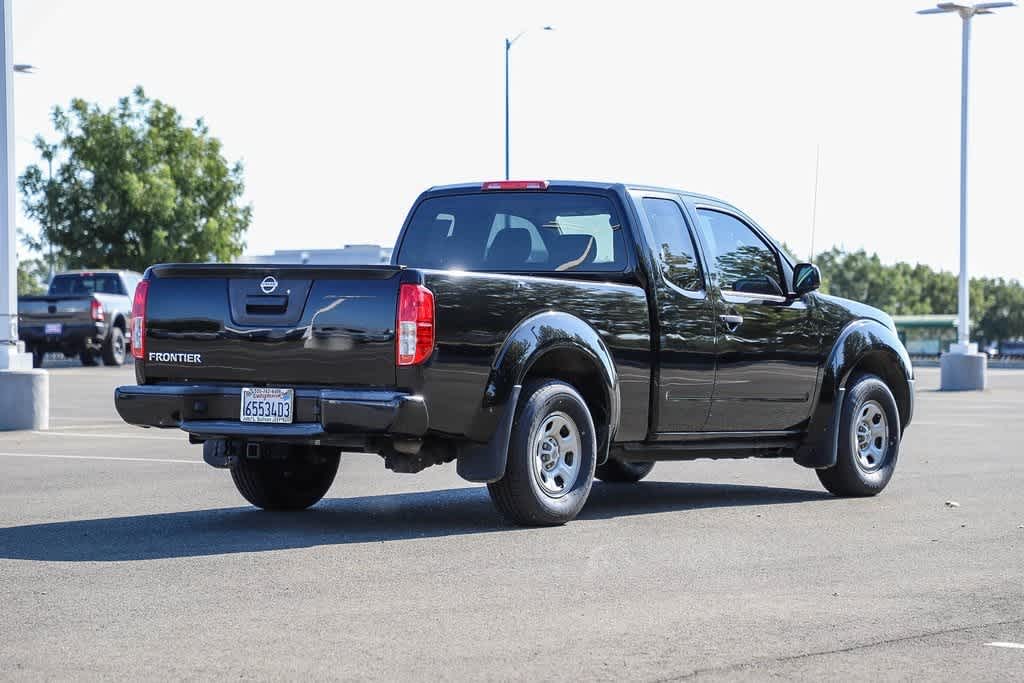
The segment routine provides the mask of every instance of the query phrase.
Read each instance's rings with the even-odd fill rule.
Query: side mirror
[[[794,266],[793,281],[793,291],[797,296],[801,296],[807,293],[818,289],[821,284],[821,278],[820,271],[817,266],[809,263],[801,263]]]

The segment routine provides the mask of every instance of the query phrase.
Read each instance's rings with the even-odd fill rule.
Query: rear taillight
[[[93,321],[104,321],[104,310],[101,302],[95,299],[92,299],[90,307],[90,314]]]
[[[145,350],[145,316],[149,282],[145,280],[139,282],[135,290],[132,308],[131,351],[134,358],[139,359],[144,358]]]
[[[397,365],[402,366],[415,365],[423,362],[431,355],[434,345],[434,297],[432,291],[421,285],[403,284],[400,286],[396,327]]]

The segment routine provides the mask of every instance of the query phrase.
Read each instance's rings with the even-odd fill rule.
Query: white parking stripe
[[[0,456],[28,458],[46,458],[65,459],[86,460],[119,461],[163,463],[206,464],[201,460],[162,459],[154,458],[144,458],[109,456],[87,456],[81,455],[59,454],[25,453],[0,452]]]
[[[991,642],[986,644],[987,646],[1003,648],[1016,649],[1024,649],[1024,644],[1020,643],[1008,642]]]
[[[60,426],[51,426],[50,431],[76,430],[97,430],[110,429],[116,426],[124,426],[127,424],[119,420],[115,421],[102,422],[87,424],[67,424]]]
[[[31,434],[37,436],[65,437],[88,438],[101,438],[156,440],[164,440],[181,442],[185,439],[184,435],[178,436],[162,436],[142,434],[137,435],[120,433],[121,434],[110,433],[100,434],[92,433],[61,431],[32,431]]]

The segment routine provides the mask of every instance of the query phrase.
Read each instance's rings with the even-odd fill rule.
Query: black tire
[[[597,454],[595,430],[591,415],[583,398],[571,385],[555,380],[539,380],[527,384],[523,389],[511,435],[505,473],[499,481],[487,485],[490,497],[501,514],[511,522],[522,525],[561,525],[575,518],[586,502],[592,486]],[[541,465],[541,448],[549,448],[551,462]],[[572,482],[560,477],[558,472],[574,469]],[[555,469],[548,471],[549,464]]]
[[[837,496],[852,497],[874,496],[884,489],[893,475],[898,458],[901,433],[900,418],[895,400],[887,385],[875,375],[862,375],[851,380],[848,386],[841,410],[837,457],[834,467],[816,470],[819,479],[827,490]],[[861,441],[858,441],[858,428],[862,424]],[[886,428],[882,436],[879,423]]]
[[[281,459],[249,459],[243,453],[231,469],[232,478],[238,490],[246,500],[255,506],[267,510],[303,510],[317,503],[327,493],[335,478],[339,464],[339,454],[331,448],[326,455],[320,455],[321,449],[314,447],[297,447],[290,447],[288,457]]]
[[[655,462],[624,462],[610,457],[604,464],[597,466],[595,473],[596,478],[607,483],[634,483],[638,482],[648,475],[653,469]]]
[[[105,366],[120,366],[124,364],[126,352],[126,342],[123,330],[115,326],[110,331],[107,338],[104,342],[102,350],[102,359]]]
[[[98,358],[93,352],[89,351],[83,351],[79,353],[79,358],[83,366],[93,367],[98,365]]]
[[[32,357],[33,368],[41,368],[43,364],[44,360],[45,354],[42,350],[36,349],[31,349]]]

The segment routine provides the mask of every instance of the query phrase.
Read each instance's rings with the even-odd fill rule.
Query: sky
[[[37,72],[14,81],[17,173],[39,159],[30,142],[37,133],[54,139],[49,111],[77,96],[109,107],[141,83],[149,96],[171,103],[189,120],[202,116],[230,159],[245,162],[246,200],[254,206],[246,253],[338,247],[352,242],[391,245],[414,198],[430,185],[502,178],[504,158],[504,38],[527,31],[511,49],[511,165],[513,177],[603,180],[657,184],[711,194],[736,204],[802,257],[815,250],[835,245],[878,252],[886,263],[901,260],[958,271],[959,189],[960,20],[954,15],[917,16],[926,0],[746,2],[576,2],[344,2],[208,0],[13,0],[14,61],[36,65]],[[975,18],[972,44],[969,272],[1024,279],[1024,222],[1018,200],[1024,189],[1024,7]],[[816,156],[819,160],[816,220],[814,209]],[[37,229],[20,213],[19,227]]]

